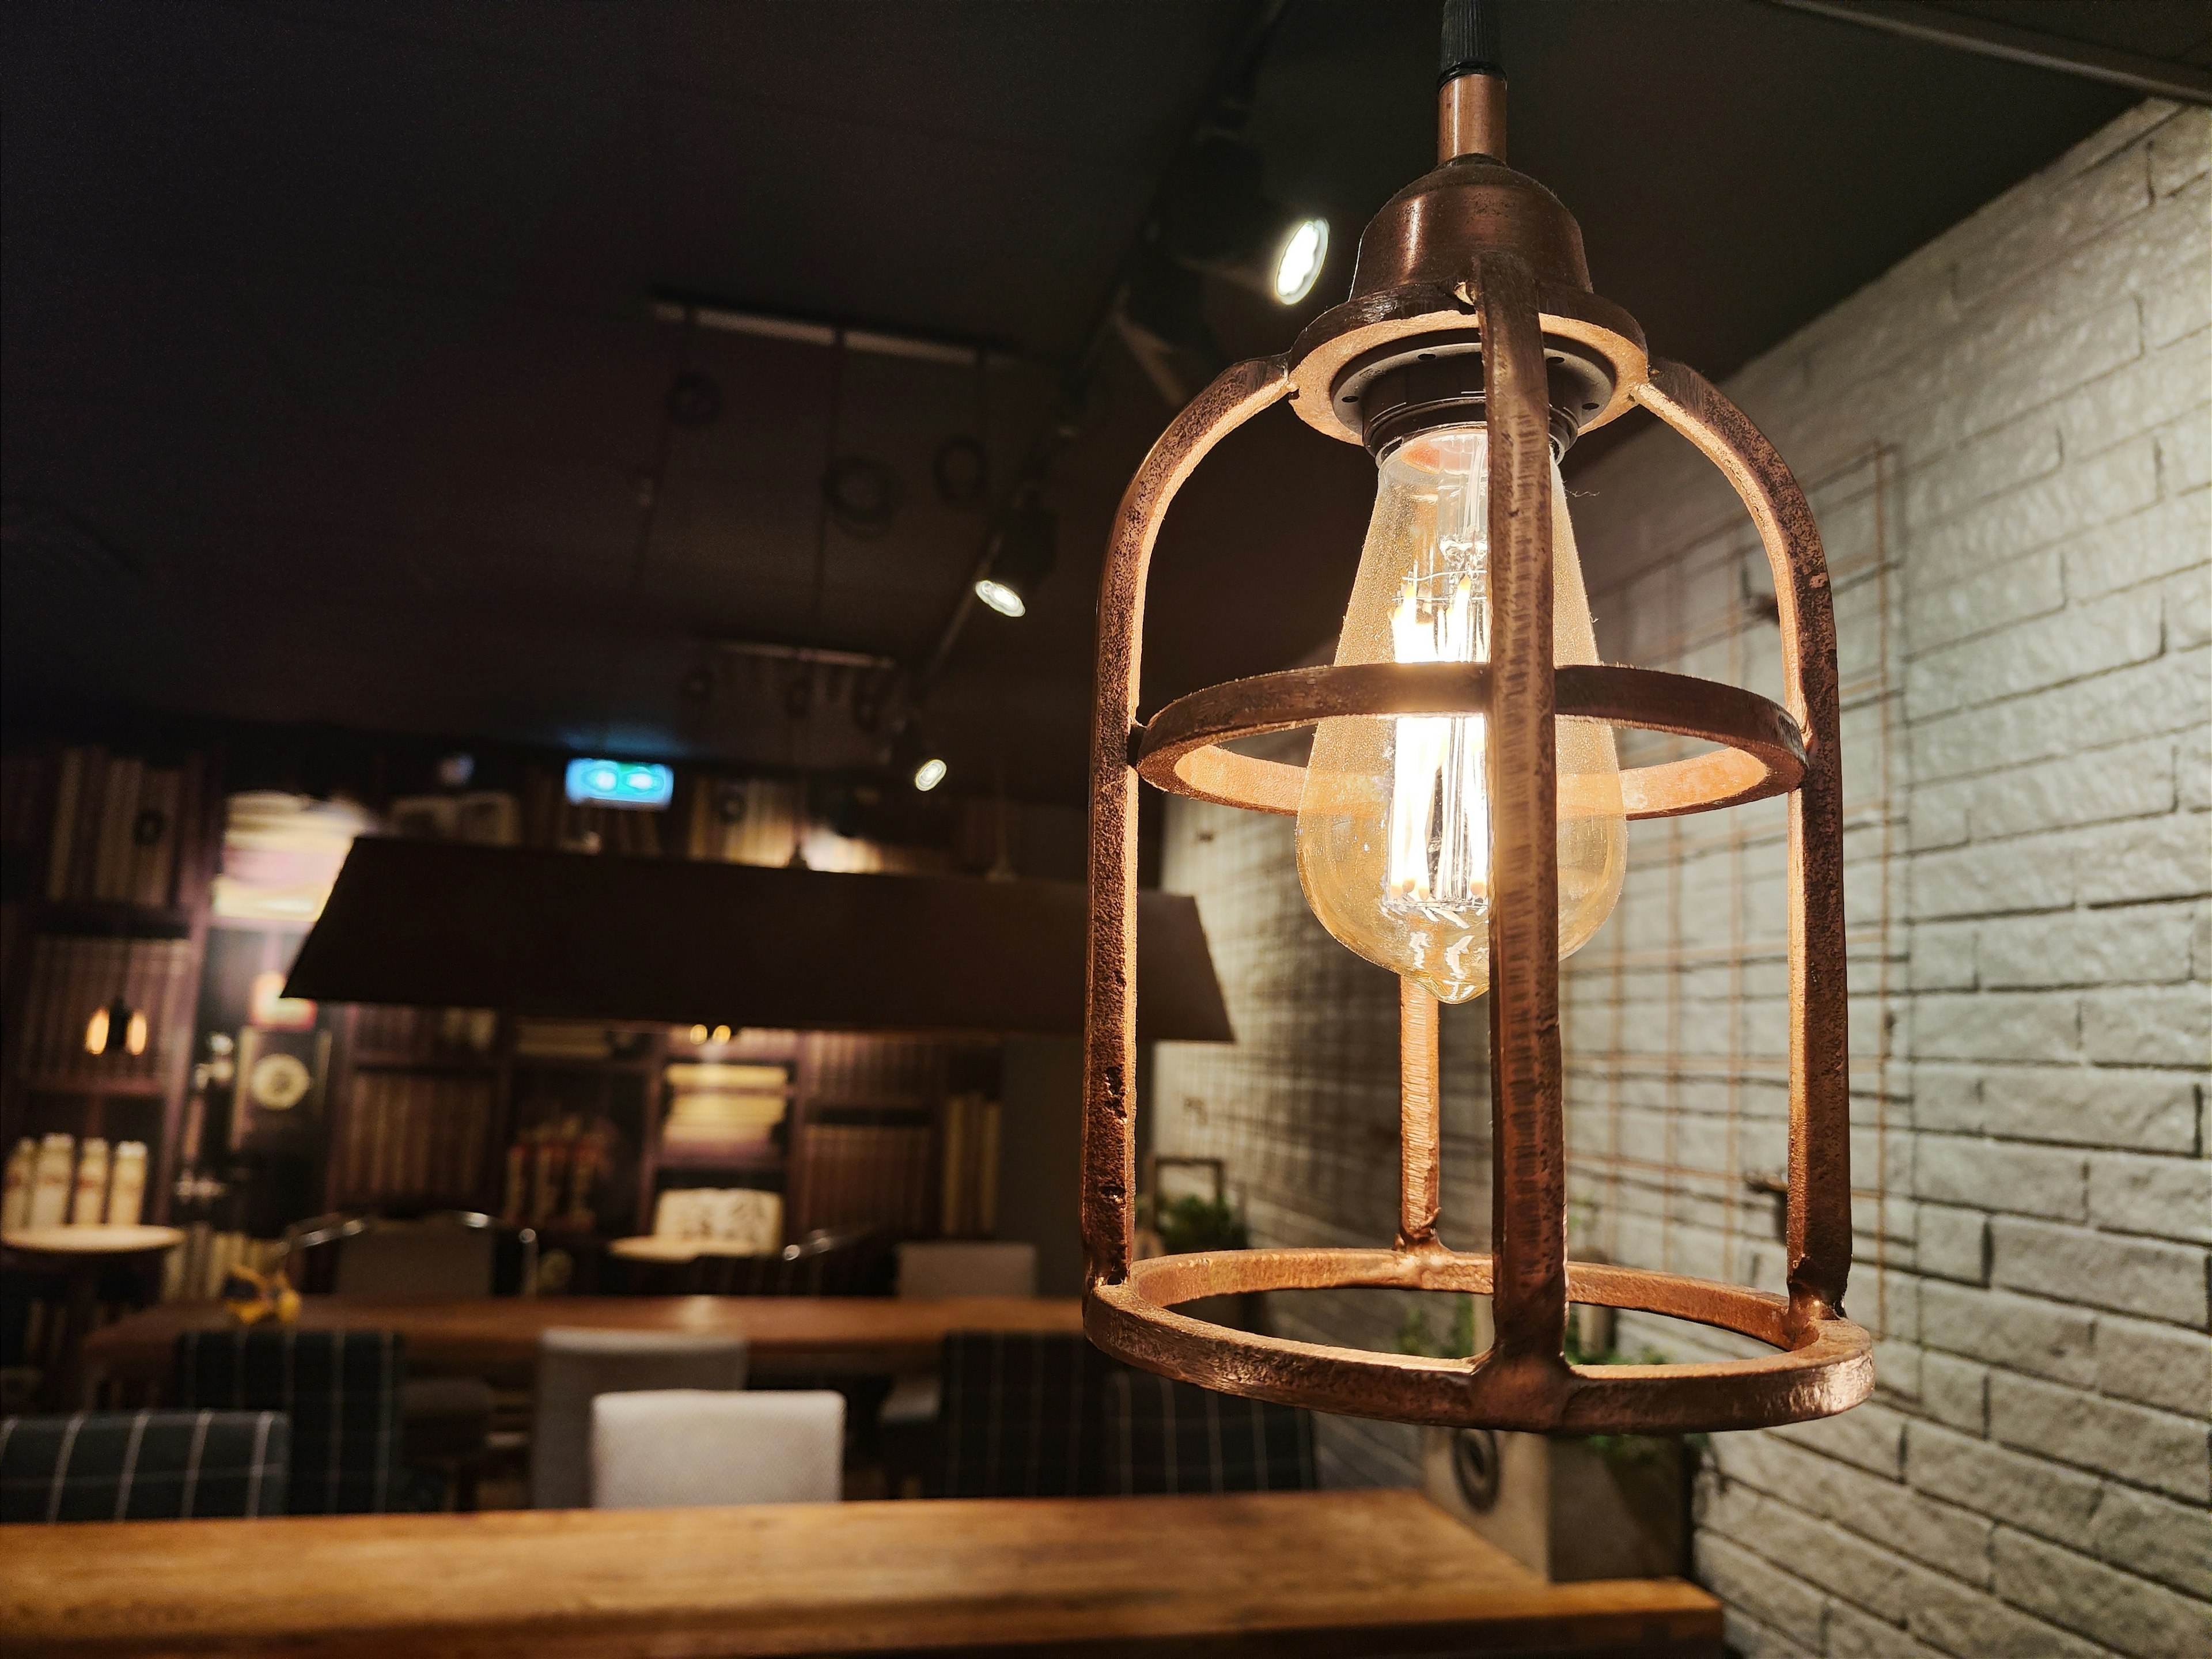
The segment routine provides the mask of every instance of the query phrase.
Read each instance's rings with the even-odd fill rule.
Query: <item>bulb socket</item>
[[[1486,419],[1486,373],[1480,330],[1461,329],[1394,340],[1353,360],[1337,378],[1331,394],[1338,413],[1378,461],[1411,436],[1443,426],[1483,423]],[[1611,400],[1615,385],[1613,368],[1602,356],[1577,342],[1548,335],[1545,338],[1549,425],[1554,456],[1563,456],[1589,421]]]

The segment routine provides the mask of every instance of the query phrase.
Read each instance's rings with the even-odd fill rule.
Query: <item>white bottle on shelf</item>
[[[6,1164],[4,1201],[0,1201],[0,1231],[14,1232],[23,1229],[28,1219],[38,1150],[37,1143],[27,1137],[19,1139]]]
[[[73,1225],[98,1225],[104,1218],[106,1201],[109,1170],[109,1149],[106,1139],[95,1137],[86,1139],[76,1169],[70,1222]]]
[[[148,1147],[144,1142],[123,1141],[115,1149],[106,1214],[108,1224],[115,1226],[136,1226],[141,1220],[148,1168]]]
[[[66,1221],[71,1193],[71,1178],[75,1158],[75,1138],[59,1133],[46,1134],[41,1140],[34,1169],[27,1224],[32,1230],[60,1225]]]

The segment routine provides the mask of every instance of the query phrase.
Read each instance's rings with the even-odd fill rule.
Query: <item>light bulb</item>
[[[915,769],[912,780],[914,787],[918,792],[926,793],[932,791],[941,783],[948,774],[949,768],[943,759],[933,757],[923,760]]]
[[[1326,218],[1314,217],[1298,222],[1279,253],[1272,281],[1273,295],[1282,305],[1297,305],[1310,293],[1326,261],[1329,228]]]
[[[128,1054],[133,1056],[142,1055],[145,1052],[149,1039],[149,1023],[143,1012],[134,1009],[130,1013],[125,1029],[125,1048]]]
[[[1490,842],[1486,720],[1480,716],[1340,717],[1320,722],[1311,749],[1297,825],[1300,884],[1316,916],[1336,939],[1364,958],[1415,980],[1447,1004],[1470,1000],[1489,985]],[[1462,424],[1419,434],[1388,453],[1380,465],[1377,499],[1335,656],[1336,663],[1487,661],[1492,629],[1486,429]],[[1586,943],[1613,908],[1626,871],[1626,823],[1613,734],[1605,724],[1562,720],[1558,723],[1559,936],[1562,956]],[[1555,665],[1595,663],[1595,630],[1556,461],[1552,467]]]
[[[84,1038],[84,1048],[88,1054],[97,1055],[105,1054],[108,1045],[110,1031],[110,1016],[108,1009],[104,1006],[96,1009],[88,1020]]]
[[[974,585],[974,591],[977,598],[992,610],[1010,618],[1018,619],[1025,616],[1026,605],[1022,595],[1011,586],[989,578],[978,580]]]

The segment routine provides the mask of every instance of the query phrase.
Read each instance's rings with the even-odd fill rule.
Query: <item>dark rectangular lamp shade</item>
[[[1079,884],[847,873],[383,838],[357,839],[292,970],[286,994],[333,1001],[488,1008],[527,1017],[864,1030],[1078,1033],[1083,1024],[1085,890]],[[1194,898],[1147,890],[1139,895],[1139,1037],[1145,1040],[1234,1040]]]

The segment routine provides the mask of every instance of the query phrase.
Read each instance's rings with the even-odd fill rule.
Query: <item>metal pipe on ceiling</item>
[[[1911,0],[1767,0],[1769,3],[1836,21],[1879,29],[1927,43],[2103,82],[2182,102],[2212,106],[2212,72],[2185,63],[2160,59]]]

